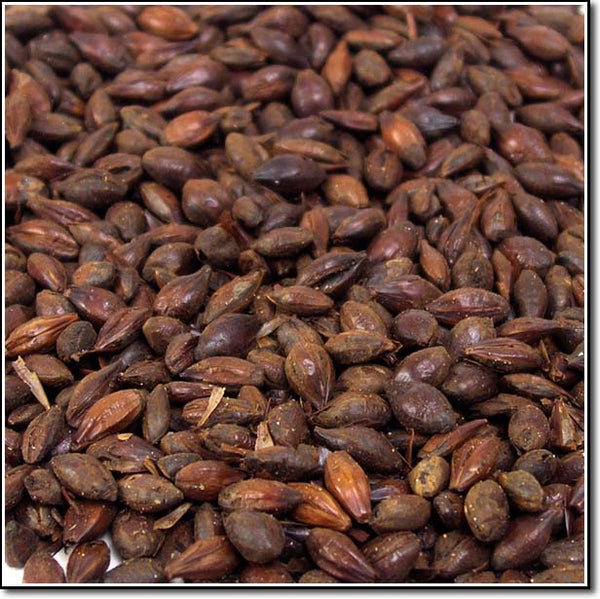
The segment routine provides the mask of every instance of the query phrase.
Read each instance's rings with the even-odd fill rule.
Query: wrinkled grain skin
[[[478,572],[486,569],[489,563],[489,549],[470,536],[465,535],[458,531],[453,531],[439,536],[434,547],[434,556],[433,567],[442,579],[452,578],[470,572]]]
[[[215,536],[209,539],[196,541],[176,558],[168,563],[165,568],[165,574],[169,580],[179,577],[196,582],[203,582],[216,581],[233,571],[238,563],[238,559],[233,548],[224,536]]]
[[[112,475],[96,458],[90,455],[74,454],[64,454],[51,459],[52,468],[59,481],[68,489],[77,495],[87,499],[113,501],[117,499],[117,485]]]
[[[291,195],[311,191],[320,185],[325,179],[325,172],[317,163],[312,160],[293,155],[282,155],[271,159],[254,171],[253,180],[284,195]]]
[[[359,464],[345,451],[336,451],[329,454],[325,462],[324,471],[324,481],[327,489],[335,497],[351,516],[359,522],[367,522],[371,514],[371,508],[370,491],[366,474]]]
[[[271,475],[284,482],[307,479],[313,476],[320,470],[319,453],[314,447],[301,443],[297,448],[272,446],[259,448],[253,452],[247,452],[242,465],[250,471],[265,476]]]
[[[363,550],[366,558],[373,566],[377,573],[377,580],[381,582],[403,582],[407,577],[417,559],[420,549],[418,538],[415,534],[408,532],[400,532],[376,537],[367,543]]]
[[[295,344],[287,356],[285,364],[285,373],[291,387],[311,406],[317,409],[322,408],[328,400],[332,389],[334,377],[334,368],[331,359],[326,351],[321,347],[315,344],[299,342]]]
[[[330,401],[327,406],[314,417],[314,422],[320,426],[333,428],[347,426],[356,424],[379,428],[389,422],[391,418],[391,411],[386,401],[377,394],[348,391],[340,394]]]
[[[11,332],[5,344],[6,352],[8,357],[16,357],[39,351],[47,351],[52,348],[61,332],[69,325],[77,320],[76,314],[64,314],[62,315],[43,317],[38,317],[28,321],[19,326]]]
[[[64,426],[64,414],[56,405],[41,413],[37,416],[29,423],[22,436],[21,447],[21,451],[23,459],[26,463],[31,464],[41,462],[64,435],[65,431]]]
[[[422,460],[409,472],[408,479],[412,489],[415,494],[429,499],[434,497],[446,487],[448,483],[450,474],[450,467],[446,460],[438,456],[433,455]]]
[[[110,561],[110,551],[107,545],[102,541],[93,541],[88,543],[83,543],[76,546],[69,557],[66,569],[66,580],[70,583],[93,583],[102,581],[103,575],[107,571]]]
[[[294,579],[285,565],[278,561],[265,565],[248,563],[240,573],[239,578],[239,583],[256,584],[287,584],[292,583]]]
[[[578,535],[570,539],[564,539],[550,542],[540,557],[541,561],[549,568],[576,566],[583,566],[584,562],[584,539],[582,535]]]
[[[296,447],[301,442],[306,441],[309,431],[304,413],[298,401],[289,402],[273,407],[269,412],[267,418],[267,423],[269,430],[271,436],[276,445]]]
[[[368,470],[374,470],[381,473],[394,473],[402,470],[402,461],[398,453],[385,436],[381,433],[365,426],[356,425],[348,427],[326,429],[315,426],[313,433],[316,437],[332,450],[346,451],[364,468]]]
[[[344,532],[351,527],[351,520],[331,495],[324,489],[316,485],[308,483],[290,483],[290,486],[298,491],[302,494],[302,498],[301,502],[295,509],[293,515],[296,520],[310,525],[330,528]]]
[[[144,438],[151,443],[156,443],[168,432],[170,415],[170,405],[166,389],[163,385],[159,385],[148,395],[142,422],[142,430]]]
[[[378,504],[373,512],[370,522],[371,527],[380,534],[384,533],[400,531],[410,531],[419,529],[426,523],[429,518],[431,511],[431,506],[430,502],[423,498],[416,495],[403,495],[383,500]]]
[[[111,433],[122,432],[141,415],[146,395],[146,391],[130,390],[125,390],[108,395],[94,403],[85,413],[73,438],[73,443],[81,447],[90,443]]]
[[[456,423],[457,415],[453,410],[451,405],[442,393],[429,384],[417,382],[413,383],[403,383],[394,381],[388,387],[386,393],[396,419],[407,428],[413,428],[420,432],[432,434],[446,432]]]
[[[204,460],[200,461],[196,461],[184,466],[175,475],[174,482],[177,487],[182,490],[184,495],[187,499],[191,499],[199,501],[208,501],[217,499],[219,493],[222,488],[239,481],[243,478],[243,473],[222,462],[211,460]]]
[[[375,571],[369,564],[361,552],[347,536],[342,533],[321,528],[316,528],[311,531],[307,541],[307,548],[311,556],[317,565],[336,578],[348,582],[373,582],[376,577]]]
[[[325,572],[322,570],[316,569],[314,570],[310,570],[306,572],[302,575],[298,581],[299,583],[308,584],[326,584],[337,583],[338,581],[336,578]]]
[[[375,333],[357,330],[355,331],[346,331],[329,339],[325,345],[325,348],[334,359],[337,362],[344,365],[368,362],[374,359],[378,356],[395,348],[395,344],[390,340]]]
[[[161,583],[167,581],[162,566],[157,560],[150,558],[137,558],[125,561],[104,574],[103,583],[135,584]]]
[[[277,558],[283,550],[285,539],[283,529],[279,523],[273,516],[264,513],[242,510],[236,510],[224,518],[224,525],[227,536],[230,541],[247,561],[258,563],[267,563]]]
[[[595,304],[586,280],[588,83],[585,72],[587,11],[576,5],[135,4],[7,5],[5,12],[5,422],[5,561],[25,583],[275,585],[348,583],[406,585],[584,585],[587,581],[586,542],[594,505],[586,510],[589,424],[586,309]]]
[[[58,480],[50,470],[41,468],[33,471],[23,481],[25,489],[32,499],[43,504],[57,505],[61,505],[63,500],[61,492],[61,486]]]
[[[583,568],[573,567],[556,567],[554,568],[550,568],[535,575],[532,579],[533,583],[542,584],[559,583],[566,584],[581,583],[585,582],[585,571]]]
[[[161,288],[155,299],[154,306],[154,311],[158,314],[178,318],[184,321],[190,320],[199,310],[206,297],[207,289],[211,270],[209,266],[205,266],[196,273],[191,275],[178,277]]]
[[[11,469],[5,474],[5,484],[7,492],[5,498],[5,509],[10,510],[18,504],[25,492],[24,483],[25,478],[32,472],[34,466],[22,465]]]
[[[81,379],[77,384],[73,391],[69,400],[65,414],[68,422],[72,426],[79,426],[84,415],[89,408],[106,394],[108,394],[114,383],[117,376],[123,369],[123,365],[119,362],[115,362],[95,372],[90,373]]]
[[[223,314],[205,327],[201,335],[196,339],[197,343],[194,350],[194,356],[200,360],[213,356],[229,356],[244,357],[248,350],[253,344],[260,325],[256,318],[250,315],[242,314]]]
[[[419,451],[419,457],[432,455],[444,457],[451,455],[454,451],[466,441],[483,429],[488,422],[484,419],[476,419],[458,426],[448,433],[435,435],[428,440]]]
[[[155,521],[150,517],[138,513],[131,510],[123,510],[116,516],[111,528],[111,535],[118,553],[124,560],[146,557],[153,557],[164,540],[164,533],[160,530],[154,529]]]
[[[432,500],[432,505],[436,515],[445,529],[453,530],[462,527],[464,523],[464,502],[462,496],[452,491],[443,491]]]
[[[183,494],[180,490],[167,480],[160,477],[147,474],[135,474],[119,480],[119,497],[124,503],[133,509],[143,513],[150,513],[159,512],[175,506],[181,502],[183,498]]]
[[[22,568],[34,551],[39,540],[34,531],[20,524],[17,521],[13,520],[6,523],[5,532],[5,559],[8,566],[15,568]]]
[[[454,325],[464,318],[472,316],[491,317],[496,323],[503,320],[508,316],[509,306],[505,299],[497,294],[482,289],[470,288],[465,288],[458,290],[450,291],[427,305],[426,309],[430,312],[443,324]]]
[[[39,583],[43,584],[54,583],[65,583],[65,575],[62,566],[49,553],[42,551],[38,551],[31,556],[25,564],[23,572],[23,583]]]
[[[435,347],[416,351],[407,357],[399,364],[394,373],[394,380],[403,383],[421,382],[429,384],[435,387],[439,387],[449,374],[452,360],[445,348],[441,347]]]
[[[550,431],[548,420],[541,410],[535,406],[526,406],[516,411],[512,416],[509,423],[508,433],[512,444],[521,451],[528,451],[545,447],[549,439]]]
[[[194,364],[181,373],[182,378],[219,386],[231,387],[235,388],[245,385],[252,385],[262,387],[264,380],[264,372],[262,368],[247,361],[242,359],[228,356],[214,356],[202,360]]]
[[[474,484],[466,495],[464,509],[467,522],[475,537],[482,542],[491,542],[500,540],[504,535],[507,529],[509,520],[509,508],[507,499],[499,485],[491,479]]]
[[[89,501],[73,503],[69,508],[65,514],[63,525],[63,543],[77,543],[89,541],[96,539],[109,529],[112,521],[116,515],[117,509],[114,503]]]
[[[558,510],[554,509],[536,515],[522,516],[512,521],[510,526],[505,536],[494,548],[491,558],[491,566],[497,570],[504,570],[508,568],[518,568],[535,561],[546,547],[549,541],[553,524],[559,516]]]
[[[277,289],[270,294],[269,299],[277,306],[285,311],[305,316],[317,315],[328,312],[333,306],[333,301],[323,293],[309,287],[295,286],[282,289]]]
[[[235,278],[218,289],[210,298],[204,312],[204,323],[208,324],[221,315],[227,313],[235,313],[242,312],[251,302],[263,279],[263,272],[258,272]]]
[[[219,505],[226,510],[241,509],[248,509],[270,513],[280,513],[289,511],[299,504],[301,500],[301,493],[280,482],[258,479],[253,479],[232,484],[228,486],[219,493]]]
[[[525,471],[517,470],[512,472],[502,473],[498,476],[498,480],[511,500],[521,511],[528,512],[537,512],[542,511],[544,504],[545,494],[543,489],[539,482],[531,473]]]
[[[487,477],[494,466],[500,449],[500,443],[498,438],[494,436],[476,437],[467,441],[463,444],[453,453],[451,467],[450,483],[449,488],[460,492],[465,491],[475,483]]]
[[[130,309],[126,308],[115,313],[106,320],[98,333],[94,347],[95,350],[101,352],[114,352],[125,348],[139,336],[148,313],[144,309],[136,308]]]
[[[497,371],[502,372],[516,372],[528,370],[534,370],[542,366],[542,359],[541,355],[527,344],[513,339],[496,338],[477,345],[465,348],[464,353],[466,357],[476,361]]]

